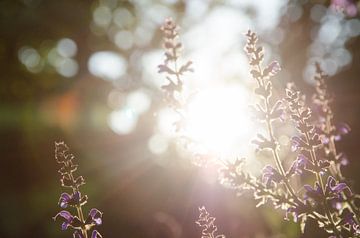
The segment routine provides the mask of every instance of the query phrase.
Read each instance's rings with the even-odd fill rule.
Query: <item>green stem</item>
[[[75,205],[77,212],[78,216],[80,220],[84,225],[85,221],[81,205],[77,204]],[[82,235],[85,237],[83,238],[88,238],[87,232],[86,228],[82,226],[81,229]],[[71,179],[73,184],[75,184],[75,180],[72,173],[69,173],[70,179]],[[76,186],[72,187],[73,191],[73,195],[74,194],[77,192],[79,192],[79,190]]]

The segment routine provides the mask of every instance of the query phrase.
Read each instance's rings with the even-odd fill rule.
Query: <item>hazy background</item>
[[[163,100],[160,87],[164,82],[163,76],[157,74],[156,67],[162,60],[160,24],[170,15],[181,25],[181,36],[185,46],[185,58],[194,60],[195,73],[186,79],[190,87],[200,91],[210,85],[237,85],[250,94],[253,84],[248,73],[247,59],[243,52],[245,38],[243,34],[249,28],[258,33],[267,53],[267,59],[277,59],[284,68],[277,78],[282,85],[291,79],[308,94],[313,94],[312,77],[314,60],[321,60],[324,70],[333,76],[328,83],[336,98],[334,109],[337,121],[347,122],[353,131],[339,143],[339,149],[348,155],[351,165],[345,169],[345,176],[360,180],[357,152],[360,135],[360,82],[360,26],[358,1],[225,0],[221,1],[199,0],[135,0],[131,1],[113,0],[94,1],[74,0],[0,0],[0,151],[1,155],[0,174],[0,237],[71,237],[71,231],[60,232],[60,225],[51,219],[59,210],[57,203],[61,191],[57,164],[54,159],[54,141],[63,140],[70,146],[80,165],[78,172],[87,180],[83,190],[90,198],[86,208],[96,207],[104,212],[104,223],[98,230],[106,237],[179,237],[200,237],[200,229],[194,222],[198,216],[197,207],[205,205],[210,213],[216,217],[219,230],[228,237],[299,237],[299,229],[291,222],[283,221],[281,213],[275,213],[265,207],[255,210],[255,205],[249,196],[238,197],[217,183],[215,170],[195,167],[189,158],[180,153],[171,125],[172,117]],[[246,157],[258,164],[249,141],[254,135],[247,132],[230,153]],[[315,237],[311,224],[303,237]],[[360,192],[360,182],[353,187]],[[328,237],[323,234],[315,234],[319,237]]]

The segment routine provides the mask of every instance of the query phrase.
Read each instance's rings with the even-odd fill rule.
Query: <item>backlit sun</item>
[[[254,136],[253,132],[255,129],[250,117],[249,108],[249,92],[244,88],[240,86],[216,87],[203,90],[194,96],[188,106],[187,115],[186,132],[186,136],[190,138],[197,145],[198,149],[215,154],[223,156],[235,156],[240,152],[246,153],[249,148],[249,142]]]

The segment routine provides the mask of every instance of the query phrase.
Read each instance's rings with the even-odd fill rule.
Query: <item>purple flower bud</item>
[[[354,218],[354,214],[347,208],[345,208],[342,212],[340,216],[342,219],[341,223],[344,224],[349,224],[351,226],[355,225],[356,223]]]
[[[340,164],[344,166],[348,165],[349,162],[346,155],[343,153],[341,153],[337,155],[336,158],[339,162],[340,160]]]
[[[280,71],[281,70],[281,66],[280,65],[277,61],[273,61],[269,66],[270,72],[273,76],[274,75]]]
[[[86,198],[85,199],[86,195],[82,200],[81,193],[78,191],[71,195],[70,195],[67,193],[62,193],[59,200],[59,204],[61,208],[65,208],[69,206],[74,206],[81,203],[81,202],[85,202]]]
[[[323,135],[320,135],[320,139],[322,144],[327,144],[331,141],[330,140],[327,136]]]
[[[291,212],[293,214],[293,218],[294,222],[297,222],[300,215],[306,213],[311,210],[311,205],[310,207],[308,203],[300,203],[295,207],[291,207],[287,209],[286,214],[286,218],[288,221],[288,216]]]
[[[273,76],[278,73],[281,69],[280,64],[276,61],[274,61],[263,70],[263,77],[269,77]]]
[[[98,209],[94,208],[92,208],[89,213],[88,217],[85,223],[89,225],[101,225],[102,223],[102,214]]]
[[[291,140],[291,149],[293,152],[297,151],[300,145],[300,138],[298,137],[293,137]]]
[[[282,181],[282,177],[281,175],[276,169],[269,165],[266,165],[263,170],[263,174],[262,179],[263,177],[263,182],[268,186],[270,186],[274,181],[274,183],[278,183]]]
[[[302,154],[299,154],[297,158],[292,164],[287,173],[287,176],[291,176],[295,174],[297,174],[299,175],[303,173],[305,169],[306,170],[312,170],[308,167],[311,167],[311,163],[307,158],[307,157]]]
[[[350,126],[345,123],[340,123],[337,127],[338,132],[343,135],[347,134],[351,131]]]
[[[347,184],[342,182],[340,183],[339,183],[331,176],[329,176],[326,184],[325,191],[326,195],[330,197],[338,198],[340,197],[340,193],[346,190],[347,192],[351,194],[351,191]]]
[[[70,195],[67,193],[62,193],[59,200],[59,204],[61,208],[65,208],[69,205],[68,204],[71,199],[71,195]]]
[[[73,221],[74,220],[74,216],[72,216],[70,212],[64,210],[62,211],[61,211],[52,218],[55,220],[59,217],[59,216],[63,218],[65,220],[62,224],[62,230],[66,230]]]
[[[306,190],[305,196],[305,200],[307,200],[311,199],[318,203],[320,203],[321,202],[323,197],[323,193],[321,188],[319,184],[316,181],[314,188],[309,185],[304,185],[304,189]]]

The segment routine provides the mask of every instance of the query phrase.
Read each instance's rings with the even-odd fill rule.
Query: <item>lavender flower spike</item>
[[[58,204],[61,208],[65,209],[70,206],[76,208],[77,216],[64,209],[55,215],[54,220],[56,220],[60,216],[64,221],[61,226],[63,231],[71,227],[74,230],[73,235],[74,238],[88,238],[88,233],[92,229],[91,238],[100,238],[102,237],[97,230],[92,230],[94,226],[98,226],[102,224],[102,213],[96,208],[91,209],[86,220],[84,219],[83,208],[87,201],[87,195],[81,196],[80,187],[85,184],[85,179],[81,176],[76,177],[73,173],[77,171],[78,166],[74,162],[75,156],[69,153],[69,147],[63,142],[55,142],[55,156],[56,160],[61,166],[59,172],[61,175],[61,186],[66,188],[71,189],[71,193],[63,192],[60,196]]]

